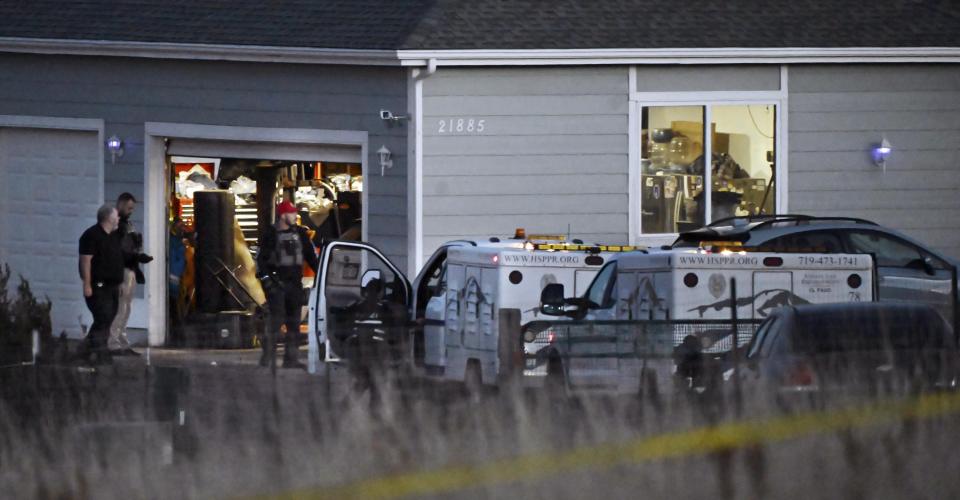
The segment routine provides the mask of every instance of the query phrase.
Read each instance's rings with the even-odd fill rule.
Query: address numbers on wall
[[[486,126],[486,119],[464,118],[451,118],[438,121],[438,134],[476,134],[483,133]]]

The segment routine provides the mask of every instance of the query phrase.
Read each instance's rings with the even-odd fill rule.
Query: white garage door
[[[9,263],[15,275],[19,274],[28,280],[35,296],[48,296],[52,303],[53,332],[55,336],[65,329],[72,338],[80,335],[79,316],[89,326],[90,316],[83,302],[78,272],[78,241],[80,234],[96,221],[96,211],[103,200],[103,186],[98,134],[94,132],[20,128],[0,128],[0,262]],[[14,277],[11,289],[20,282]]]

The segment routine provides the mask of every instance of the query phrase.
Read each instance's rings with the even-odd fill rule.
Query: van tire
[[[545,386],[545,392],[550,399],[561,399],[567,397],[567,383],[561,359],[556,356],[551,356],[547,363],[547,373],[544,384]]]

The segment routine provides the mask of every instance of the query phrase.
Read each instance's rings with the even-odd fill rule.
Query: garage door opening
[[[317,250],[333,239],[360,240],[362,233],[363,173],[361,164],[349,156],[359,156],[359,147],[352,155],[337,154],[308,160],[217,156],[191,156],[167,154],[166,161],[168,308],[167,315],[168,345],[222,348],[255,347],[262,341],[263,325],[256,313],[256,305],[264,301],[264,293],[256,274],[255,260],[259,250],[260,236],[266,228],[276,222],[275,206],[286,199],[297,206],[299,223],[307,228]],[[313,283],[313,272],[305,265],[302,285],[308,289]]]

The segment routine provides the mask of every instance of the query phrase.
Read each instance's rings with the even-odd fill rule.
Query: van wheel
[[[545,391],[548,397],[552,399],[558,399],[566,397],[567,393],[567,385],[565,375],[563,371],[562,361],[557,357],[551,357],[548,362],[547,367],[547,375],[545,381]]]
[[[483,388],[482,377],[482,370],[479,361],[471,359],[467,364],[464,379],[464,389],[466,394],[471,400],[475,400],[479,399]]]

